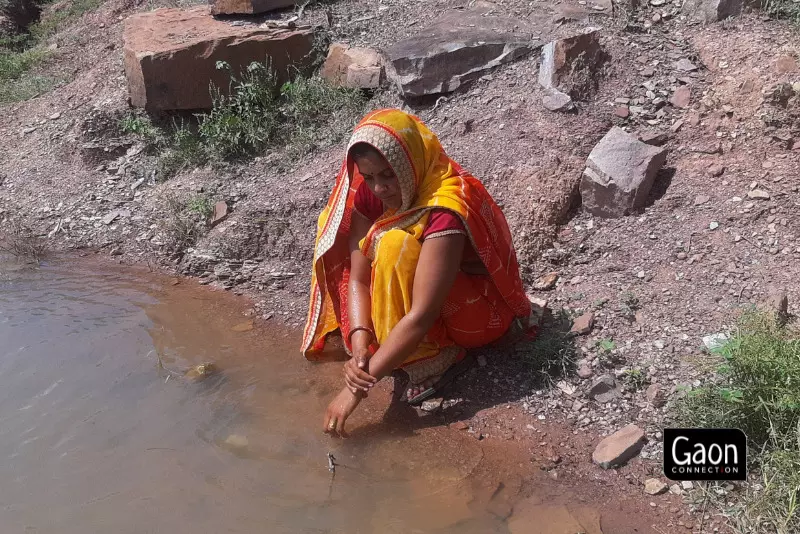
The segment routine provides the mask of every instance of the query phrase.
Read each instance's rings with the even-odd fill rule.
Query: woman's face
[[[386,160],[378,152],[370,152],[354,160],[358,170],[363,177],[367,185],[374,195],[380,199],[388,208],[399,208],[402,204],[402,196],[398,180],[396,175]]]

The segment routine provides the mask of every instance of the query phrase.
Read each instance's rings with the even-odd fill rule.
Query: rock
[[[448,426],[452,429],[460,431],[465,431],[469,429],[469,425],[463,421],[460,421],[449,424],[451,425]]]
[[[707,23],[716,22],[731,17],[741,15],[743,4],[743,0],[687,0],[683,5],[683,12],[692,19]]]
[[[553,41],[544,46],[542,50],[538,82],[545,89],[556,90],[573,98],[579,98],[586,95],[593,87],[587,85],[587,80],[597,84],[597,73],[604,60],[604,55],[599,40],[599,29],[589,28],[580,34]]]
[[[293,0],[209,0],[212,15],[228,15],[239,14],[250,15],[264,13],[293,6],[296,2]]]
[[[102,218],[102,222],[106,225],[110,225],[120,216],[120,212],[117,210],[113,210],[107,214]]]
[[[229,213],[229,207],[225,201],[220,201],[215,204],[213,213],[210,224],[212,228],[213,227],[222,222],[228,217]]]
[[[680,59],[676,64],[676,69],[685,72],[692,72],[697,70],[697,66],[687,59]]]
[[[682,490],[679,484],[675,484],[671,485],[669,489],[670,493],[676,495],[680,495],[682,494]]]
[[[779,57],[776,61],[775,65],[775,69],[778,74],[789,74],[797,72],[798,68],[797,62],[795,58],[789,55],[785,55]]]
[[[766,312],[774,315],[779,322],[784,322],[788,317],[788,297],[786,291],[774,291],[768,295],[768,296],[761,305],[761,309]]]
[[[647,131],[642,132],[638,135],[638,139],[642,142],[649,145],[654,146],[661,146],[665,144],[669,139],[669,135],[667,133],[658,131],[647,130]]]
[[[557,112],[574,110],[574,104],[570,96],[555,89],[550,89],[543,98],[542,101],[543,106],[550,111]]]
[[[483,354],[479,354],[476,358],[477,362],[480,367],[485,367],[489,364],[488,363],[485,356]]]
[[[674,107],[682,109],[689,107],[691,98],[691,92],[688,86],[681,86],[677,88],[670,99],[670,102]]]
[[[613,400],[619,396],[621,392],[614,377],[610,375],[603,375],[594,380],[588,392],[588,396],[601,404],[604,404]]]
[[[487,16],[478,9],[449,12],[416,35],[398,42],[386,49],[385,54],[387,58],[386,75],[395,84],[402,96],[411,98],[451,92],[478,79],[496,67],[514,61],[530,54],[537,46],[531,36],[512,31],[521,21],[508,17]]]
[[[755,189],[748,192],[747,195],[748,198],[758,200],[769,200],[771,197],[769,193],[763,190]]]
[[[648,495],[652,495],[652,496],[661,494],[667,491],[669,486],[660,480],[652,478],[645,481],[645,491]]]
[[[552,272],[544,275],[537,279],[533,286],[534,289],[540,291],[553,289],[558,281],[559,277],[558,273]]]
[[[702,340],[704,345],[709,351],[713,351],[721,348],[728,342],[729,338],[726,334],[722,333],[705,336]]]
[[[725,167],[721,165],[717,164],[713,164],[709,166],[708,171],[711,176],[715,177],[719,177],[723,175],[725,171]]]
[[[588,334],[592,331],[594,324],[595,318],[593,312],[588,312],[578,317],[574,322],[571,331],[571,333],[579,335],[584,335]]]
[[[602,440],[593,453],[592,458],[594,462],[604,469],[623,465],[638,454],[646,442],[645,432],[635,425],[631,424]]]
[[[421,405],[421,410],[428,412],[435,412],[441,408],[444,400],[443,398],[435,398],[424,401]]]
[[[658,408],[663,407],[666,403],[666,397],[662,389],[658,384],[651,384],[647,389],[645,394],[647,399],[653,406]]]
[[[208,109],[213,105],[209,87],[211,83],[224,92],[228,91],[231,72],[237,76],[253,62],[264,63],[268,58],[280,82],[287,80],[290,66],[303,69],[309,66],[312,58],[314,35],[310,27],[299,27],[293,30],[252,26],[234,26],[224,21],[212,19],[207,6],[199,6],[186,9],[162,9],[133,15],[126,20],[123,37],[124,43],[124,66],[132,105],[153,111],[170,110]],[[230,65],[230,72],[216,67],[221,60]]]
[[[327,58],[319,74],[335,87],[341,87],[363,89],[378,89],[383,82],[384,71],[380,54],[376,51],[368,48],[352,48],[342,43],[334,43],[330,48]]]
[[[236,325],[231,328],[232,331],[241,333],[253,330],[254,326],[254,320],[249,320],[242,323]]]
[[[232,449],[239,450],[246,449],[249,445],[249,441],[246,436],[235,434],[231,434],[223,441],[224,445]]]
[[[699,195],[695,198],[694,203],[695,206],[700,206],[707,203],[711,200],[709,196],[705,195]]]
[[[709,229],[713,231],[719,228],[719,223],[715,221],[711,221],[713,222],[709,223]]]
[[[618,117],[623,118],[628,118],[630,115],[630,111],[628,107],[629,106],[620,106],[615,108],[614,114]]]
[[[48,117],[50,121],[55,121],[61,118],[62,114],[59,112],[57,112],[52,114]]]
[[[693,482],[689,481],[681,481],[681,483],[680,483],[683,490],[688,490],[686,491],[693,489]]]
[[[596,216],[605,217],[621,217],[633,210],[644,206],[657,174],[666,159],[666,150],[645,144],[618,127],[613,127],[590,153],[583,175],[580,188],[584,209]]]
[[[593,374],[593,370],[588,364],[584,363],[579,368],[577,372],[578,376],[582,379],[586,379],[590,378]]]

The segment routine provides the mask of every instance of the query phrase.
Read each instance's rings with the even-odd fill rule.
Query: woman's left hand
[[[346,420],[352,413],[361,401],[361,393],[353,393],[349,388],[344,388],[331,402],[326,411],[324,423],[324,432],[329,433],[343,437],[349,437],[345,431],[345,424]]]

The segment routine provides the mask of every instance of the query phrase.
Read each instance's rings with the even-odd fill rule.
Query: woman
[[[365,117],[356,127],[330,199],[319,218],[312,276],[311,301],[302,349],[307,358],[314,359],[324,348],[326,337],[339,329],[351,358],[345,365],[345,386],[329,406],[325,418],[325,431],[345,436],[345,421],[376,382],[400,368],[410,376],[406,397],[411,404],[418,404],[452,379],[467,350],[497,341],[512,329],[533,336],[536,328],[530,324],[531,306],[523,290],[511,235],[503,214],[480,182],[448,157],[434,134],[417,118],[399,110],[380,110]]]

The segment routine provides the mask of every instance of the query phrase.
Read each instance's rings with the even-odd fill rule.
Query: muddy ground
[[[536,55],[506,66],[455,94],[425,102],[405,103],[389,91],[376,96],[370,107],[399,106],[418,114],[439,135],[450,155],[483,181],[505,209],[516,240],[531,296],[547,299],[551,308],[574,317],[593,310],[596,320],[593,332],[576,340],[575,368],[584,367],[581,379],[573,370],[554,388],[542,382],[525,349],[491,355],[448,396],[472,407],[465,422],[476,438],[520,441],[541,462],[558,455],[560,461],[546,467],[551,476],[603,480],[621,494],[664,512],[663,532],[683,532],[699,526],[698,518],[676,519],[670,510],[701,508],[692,492],[654,497],[643,495],[643,480],[661,474],[659,443],[669,405],[657,407],[644,393],[654,383],[668,400],[711,377],[715,362],[703,348],[702,337],[729,330],[742,306],[759,303],[777,289],[788,292],[791,312],[796,310],[800,252],[798,155],[800,127],[798,101],[784,85],[798,82],[799,40],[791,26],[752,14],[704,27],[684,20],[676,5],[600,11],[578,5],[497,1],[497,12],[528,20],[586,11],[554,27],[558,36],[589,25],[602,28],[602,44],[610,56],[597,88],[570,114],[553,113],[541,107]],[[129,14],[163,4],[111,0],[54,38],[55,58],[46,69],[66,82],[43,96],[7,107],[0,120],[0,217],[23,216],[58,249],[118,256],[118,261],[199,277],[201,282],[251,297],[260,319],[299,328],[305,320],[311,253],[316,216],[323,206],[342,157],[342,145],[322,150],[298,161],[287,161],[277,152],[243,165],[192,170],[161,184],[153,180],[140,146],[128,139],[115,144],[117,120],[129,110],[121,59],[121,21]],[[588,153],[613,124],[643,135],[663,134],[669,157],[645,210],[621,219],[599,219],[582,212],[575,192]],[[432,17],[462,4],[451,0],[424,3],[343,1],[327,4],[333,16],[333,39],[382,48],[394,40],[387,27],[409,36]],[[163,230],[171,224],[167,198],[186,198],[200,194],[230,203],[232,215],[184,252],[170,250]],[[646,430],[650,441],[642,455],[620,470],[603,471],[591,464],[589,455],[599,439],[632,421]],[[625,386],[616,400],[600,405],[585,394],[593,379],[602,374],[612,374]],[[690,88],[692,98],[685,109],[652,100],[668,100],[681,84]],[[534,291],[534,281],[547,272],[560,274],[555,289]],[[304,15],[308,22],[325,24],[325,9],[310,7]],[[624,119],[618,109],[627,104],[641,109]],[[441,424],[465,419],[445,410]],[[546,425],[549,439],[538,437]],[[102,220],[117,209],[117,218]]]

